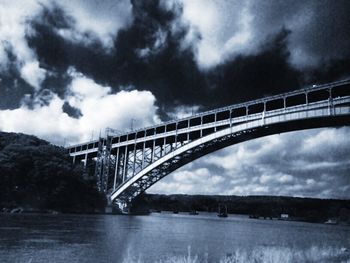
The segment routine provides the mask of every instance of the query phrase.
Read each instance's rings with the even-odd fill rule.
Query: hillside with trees
[[[63,212],[95,212],[104,210],[105,201],[104,197],[97,191],[95,182],[91,180],[84,180],[82,167],[80,165],[74,166],[64,148],[52,145],[48,142],[32,136],[21,134],[0,132],[0,209],[7,208],[21,207],[27,210],[40,210],[38,211],[53,210]]]
[[[218,213],[218,206],[226,206],[229,214],[245,214],[254,217],[271,218],[269,217],[278,218],[282,214],[288,214],[290,219],[311,222],[324,222],[331,218],[337,219],[338,221],[350,224],[350,200],[306,198],[279,196],[234,196],[214,195],[210,196],[204,195],[168,195],[144,194],[138,198],[134,205],[137,206],[147,207],[151,210],[176,211],[188,212],[193,211],[213,212]]]

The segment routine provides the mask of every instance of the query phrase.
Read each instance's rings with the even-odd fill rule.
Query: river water
[[[316,224],[270,220],[250,219],[244,216],[231,215],[227,218],[219,218],[214,214],[201,214],[194,216],[186,214],[163,213],[146,216],[100,215],[60,215],[26,214],[0,214],[0,262],[24,262],[28,263],[41,262],[167,262],[343,262],[350,262],[350,226]]]

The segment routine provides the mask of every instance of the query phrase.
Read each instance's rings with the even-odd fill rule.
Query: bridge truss
[[[117,203],[122,209],[127,210],[132,202],[136,197],[162,178],[178,168],[206,154],[237,143],[267,135],[283,132],[310,128],[350,125],[350,81],[347,80],[304,89],[234,105],[197,114],[190,117],[172,121],[122,134],[108,135],[98,140],[68,147],[69,152],[74,162],[82,160],[86,164],[95,158],[95,173],[100,191],[105,192],[111,202]]]

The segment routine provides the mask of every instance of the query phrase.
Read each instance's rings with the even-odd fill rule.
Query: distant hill
[[[145,194],[136,201],[135,206],[146,206],[150,209],[157,210],[180,211],[188,212],[193,210],[211,212],[218,212],[218,205],[227,206],[228,213],[237,214],[245,214],[253,216],[268,217],[278,217],[282,214],[287,214],[293,219],[314,222],[323,222],[330,218],[336,218],[341,221],[350,223],[350,200],[325,199],[309,198],[303,198],[279,196],[228,196],[216,195],[212,196],[200,195],[167,195]]]
[[[105,201],[103,196],[99,194],[95,186],[95,182],[84,180],[82,176],[82,167],[78,166],[73,166],[70,159],[64,148],[52,145],[48,142],[26,134],[0,132],[0,210],[4,207],[21,207],[29,209],[47,210],[50,209],[65,212],[91,212],[99,209],[103,209]]]

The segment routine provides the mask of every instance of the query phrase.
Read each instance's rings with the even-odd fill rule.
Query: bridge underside
[[[350,120],[349,116],[331,116],[327,117],[323,117],[290,121],[256,127],[229,134],[225,136],[217,138],[187,150],[162,163],[136,180],[126,188],[117,196],[112,193],[111,198],[120,207],[124,209],[128,209],[133,200],[151,186],[175,170],[205,155],[226,147],[246,141],[270,135],[294,131],[308,129],[328,127],[339,127],[347,125],[350,125]],[[114,192],[115,194],[118,189]]]
[[[207,154],[234,144],[269,135],[305,129],[350,125],[350,80],[346,80],[281,94],[201,113],[186,118],[171,121],[138,130],[107,137],[68,147],[74,162],[84,162],[85,174],[95,176],[99,190],[105,193],[111,202],[117,203],[121,208],[128,208],[134,199],[155,183],[178,168]]]

